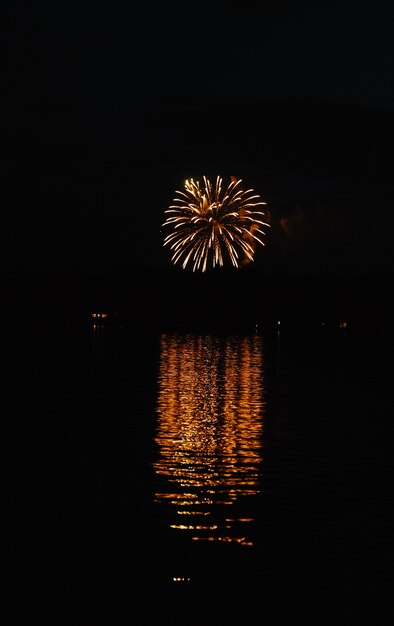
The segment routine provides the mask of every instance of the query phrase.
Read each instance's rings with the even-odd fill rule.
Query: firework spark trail
[[[203,184],[198,180],[190,179],[185,181],[185,191],[177,191],[172,205],[164,212],[168,215],[162,225],[172,227],[172,232],[164,238],[164,246],[169,245],[173,253],[171,260],[175,263],[181,262],[184,270],[190,263],[193,267],[193,271],[200,270],[204,272],[210,263],[214,267],[223,265],[227,257],[236,268],[245,261],[250,262],[254,260],[255,244],[265,245],[262,239],[255,234],[266,235],[260,226],[270,226],[260,218],[265,214],[257,208],[267,203],[260,201],[260,196],[251,189],[244,190],[240,187],[242,180],[232,177],[226,189],[222,191],[222,178],[217,176],[214,186],[207,177],[203,176]],[[244,256],[244,261],[239,259],[240,251]]]

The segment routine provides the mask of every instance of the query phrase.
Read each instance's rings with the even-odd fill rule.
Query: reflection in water
[[[161,353],[158,386],[157,425],[156,442],[158,446],[158,459],[154,464],[155,471],[166,478],[164,490],[156,494],[156,501],[168,507],[171,527],[188,531],[194,540],[227,541],[252,546],[248,531],[253,520],[252,515],[241,512],[241,502],[247,506],[248,497],[258,493],[261,480],[262,442],[264,407],[262,340],[260,336],[227,337],[162,334],[161,339]]]

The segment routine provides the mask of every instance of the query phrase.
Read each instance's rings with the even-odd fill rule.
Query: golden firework
[[[266,245],[258,235],[266,235],[261,226],[270,226],[260,218],[265,214],[258,208],[266,203],[251,189],[244,190],[241,186],[242,180],[232,176],[227,187],[223,187],[222,177],[217,176],[214,184],[204,175],[202,181],[191,179],[185,181],[185,191],[175,191],[174,203],[165,212],[167,216],[162,226],[170,226],[173,230],[164,238],[164,246],[169,245],[173,252],[172,259],[174,264],[180,262],[183,269],[192,264],[193,271],[200,270],[204,272],[208,266],[223,266],[226,259],[230,260],[233,266],[238,267],[246,262],[253,262],[256,244]]]

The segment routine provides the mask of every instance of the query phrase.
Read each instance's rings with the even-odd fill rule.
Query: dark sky
[[[366,2],[249,1],[147,4],[117,3],[30,2],[5,0],[3,25],[4,101],[3,199],[0,257],[4,274],[67,270],[102,273],[135,266],[170,267],[168,250],[163,249],[161,227],[164,211],[186,178],[204,175],[240,176],[266,200],[271,227],[264,250],[256,257],[256,265],[267,272],[338,272],[346,274],[394,270],[392,245],[393,209],[392,148],[394,136],[394,67],[393,8],[388,3]]]

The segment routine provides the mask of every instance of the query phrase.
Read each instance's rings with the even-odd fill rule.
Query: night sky
[[[3,22],[4,88],[2,188],[3,198],[0,257],[3,277],[64,272],[104,274],[141,268],[171,270],[170,253],[162,246],[164,210],[187,177],[235,175],[267,201],[267,216],[271,226],[264,248],[256,254],[255,267],[266,274],[328,274],[355,276],[390,272],[394,270],[392,149],[394,136],[394,67],[393,8],[387,2],[257,1],[142,4],[5,1]]]

